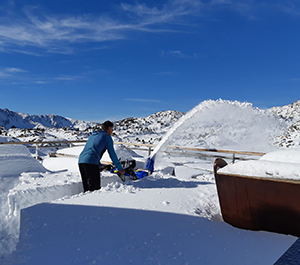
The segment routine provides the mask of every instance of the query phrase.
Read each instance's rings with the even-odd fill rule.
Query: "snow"
[[[19,145],[0,145],[0,167],[1,169],[0,173],[0,177],[17,177],[23,172],[46,172],[46,170],[38,161],[33,158],[28,150],[25,146]]]
[[[261,157],[260,160],[276,162],[295,163],[296,163],[300,164],[300,149],[298,148],[291,148],[287,150],[278,150],[270,152]]]
[[[193,163],[188,157],[185,161],[187,166],[185,176],[170,176],[155,171],[154,175],[136,182],[128,181],[124,184],[114,175],[104,171],[102,179],[103,188],[98,191],[65,196],[49,204],[41,204],[22,210],[22,222],[20,240],[17,250],[14,254],[12,260],[14,264],[68,264],[202,264],[273,264],[288,248],[296,239],[295,237],[263,232],[254,232],[237,229],[223,222],[220,213],[216,189],[212,175],[196,169],[200,166],[205,167],[205,163]],[[45,162],[53,170],[61,169],[56,162],[63,158],[47,158]],[[64,164],[74,171],[75,158],[64,159]],[[196,171],[199,176],[194,178]]]
[[[264,232],[256,233],[234,229],[224,222],[214,222],[203,218],[187,215],[145,210],[140,210],[121,208],[88,206],[64,204],[42,204],[34,207],[27,209],[22,217],[26,234],[22,233],[25,238],[20,242],[29,242],[31,245],[23,245],[24,250],[22,252],[24,264],[170,264],[272,264],[279,256],[270,253],[282,253],[293,240],[290,238]]]
[[[218,173],[236,175],[256,177],[270,178],[279,179],[300,180],[300,174],[299,170],[300,164],[300,149],[290,149],[288,150],[279,150],[268,153],[260,158],[259,160],[243,161],[233,164],[227,166],[218,170]]]
[[[288,125],[277,117],[270,114],[266,111],[255,108],[249,103],[235,102],[220,99],[216,101],[210,100],[202,102],[191,110],[184,116],[171,128],[166,136],[156,148],[155,152],[164,145],[177,145],[189,147],[215,148],[220,149],[241,150],[267,152],[275,150],[275,139],[281,135],[284,128]]]
[[[19,128],[34,128],[57,127],[69,127],[78,128],[83,130],[89,127],[97,125],[96,123],[80,121],[69,118],[67,118],[60,116],[51,114],[47,115],[28,115],[28,114],[11,111],[7,109],[0,109],[0,124],[7,129],[11,128],[13,126]]]
[[[173,155],[163,153],[167,144],[193,147],[230,148],[241,150],[270,152],[260,160],[251,162],[278,164],[278,170],[287,170],[286,163],[297,167],[296,149],[284,150],[280,155],[275,140],[281,133],[285,123],[263,111],[254,108],[248,103],[220,101],[206,101],[198,105],[172,127],[153,154],[157,155],[154,173],[149,177],[135,181],[128,179],[123,183],[117,175],[103,171],[101,181],[102,189],[98,191],[83,193],[77,161],[83,146],[77,146],[57,151],[68,156],[64,157],[44,157],[41,163],[33,159],[25,147],[19,146],[7,146],[13,149],[0,149],[1,160],[0,171],[8,170],[5,176],[1,176],[0,211],[0,263],[5,265],[14,264],[200,264],[273,264],[291,245],[298,238],[291,236],[259,231],[248,231],[235,228],[223,222],[221,214],[215,182],[212,170],[214,158],[187,157],[184,153]],[[116,145],[116,153],[123,159],[137,159],[141,164],[147,160],[147,152],[126,150],[123,146]],[[108,161],[106,154],[103,160]]]

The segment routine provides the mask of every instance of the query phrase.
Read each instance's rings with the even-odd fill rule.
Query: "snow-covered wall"
[[[20,210],[27,207],[44,202],[48,202],[66,196],[71,196],[79,193],[83,191],[81,180],[77,173],[67,171],[56,173],[48,170],[32,156],[26,147],[21,145],[0,145],[0,259],[15,250],[19,235],[20,215]]]

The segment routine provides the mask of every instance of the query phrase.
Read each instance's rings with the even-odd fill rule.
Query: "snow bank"
[[[98,207],[73,205],[42,204],[22,210],[22,224],[19,250],[15,256],[24,264],[143,264],[252,264],[273,264],[297,238],[263,232],[254,232],[236,229],[223,222],[213,222],[203,218],[179,214],[108,207]]]
[[[33,158],[29,151],[25,146],[21,145],[0,145],[0,177],[18,177],[23,172],[46,172],[46,170],[37,160]]]
[[[283,179],[300,180],[300,174],[299,170],[300,166],[300,149],[293,149],[289,150],[281,150],[268,153],[255,162],[254,160],[248,161],[242,161],[234,164],[228,165],[218,170],[218,173],[236,175],[256,177],[270,178]]]
[[[44,202],[48,202],[65,196],[69,196],[83,192],[82,184],[81,179],[78,174],[74,174],[66,173],[55,174],[49,173],[43,174],[23,173],[19,180],[20,180],[19,184],[15,187],[9,191],[8,196],[9,216],[18,216],[21,209],[40,203]]]
[[[0,258],[10,253],[15,250],[19,234],[20,216],[19,214],[21,209],[43,202],[48,202],[62,197],[67,195],[69,196],[83,192],[81,180],[78,173],[78,165],[76,173],[69,172],[66,170],[55,173],[51,172],[33,157],[25,146],[21,145],[0,145]],[[54,168],[57,170],[60,168]]]
[[[19,235],[20,219],[20,210],[24,208],[44,202],[49,202],[56,199],[69,195],[69,196],[83,192],[81,180],[75,178],[70,176],[53,175],[48,172],[49,176],[36,173],[24,173],[15,187],[12,187],[5,192],[6,196],[2,197],[1,204],[2,211],[1,211],[0,234],[0,260],[1,257],[10,253],[15,250]],[[68,178],[73,180],[68,182]]]
[[[10,206],[8,202],[8,195],[10,191],[20,183],[19,176],[24,172],[45,172],[47,171],[37,160],[33,158],[28,150],[25,146],[21,145],[0,145],[0,258],[5,254],[10,253],[15,247],[16,242],[18,235],[18,222],[10,217],[9,213],[10,211]]]

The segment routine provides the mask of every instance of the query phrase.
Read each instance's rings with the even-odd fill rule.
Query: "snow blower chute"
[[[144,177],[149,176],[154,170],[154,168],[155,154],[152,158],[151,156],[147,159],[147,163],[145,169],[137,169],[136,171],[136,175],[138,179],[140,179]]]

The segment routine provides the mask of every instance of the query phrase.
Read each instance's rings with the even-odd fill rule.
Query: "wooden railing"
[[[195,148],[191,147],[171,146],[166,146],[165,152],[172,154],[176,154],[178,155],[182,154],[187,155],[205,157],[216,157],[229,158],[228,154],[232,156],[233,163],[237,159],[244,160],[248,160],[247,156],[262,156],[266,153],[260,152],[240,151],[217,149]],[[71,147],[77,144],[85,144],[87,140],[78,140],[76,141],[50,141],[28,142],[0,142],[0,145],[17,144],[25,145],[29,148],[35,148],[36,152],[35,156],[38,157],[38,148],[60,148],[68,146]],[[141,150],[148,151],[148,157],[151,153],[151,151],[157,146],[152,144],[136,143],[114,142],[114,144],[129,146],[128,149],[136,149]],[[238,158],[237,155],[241,155]]]

